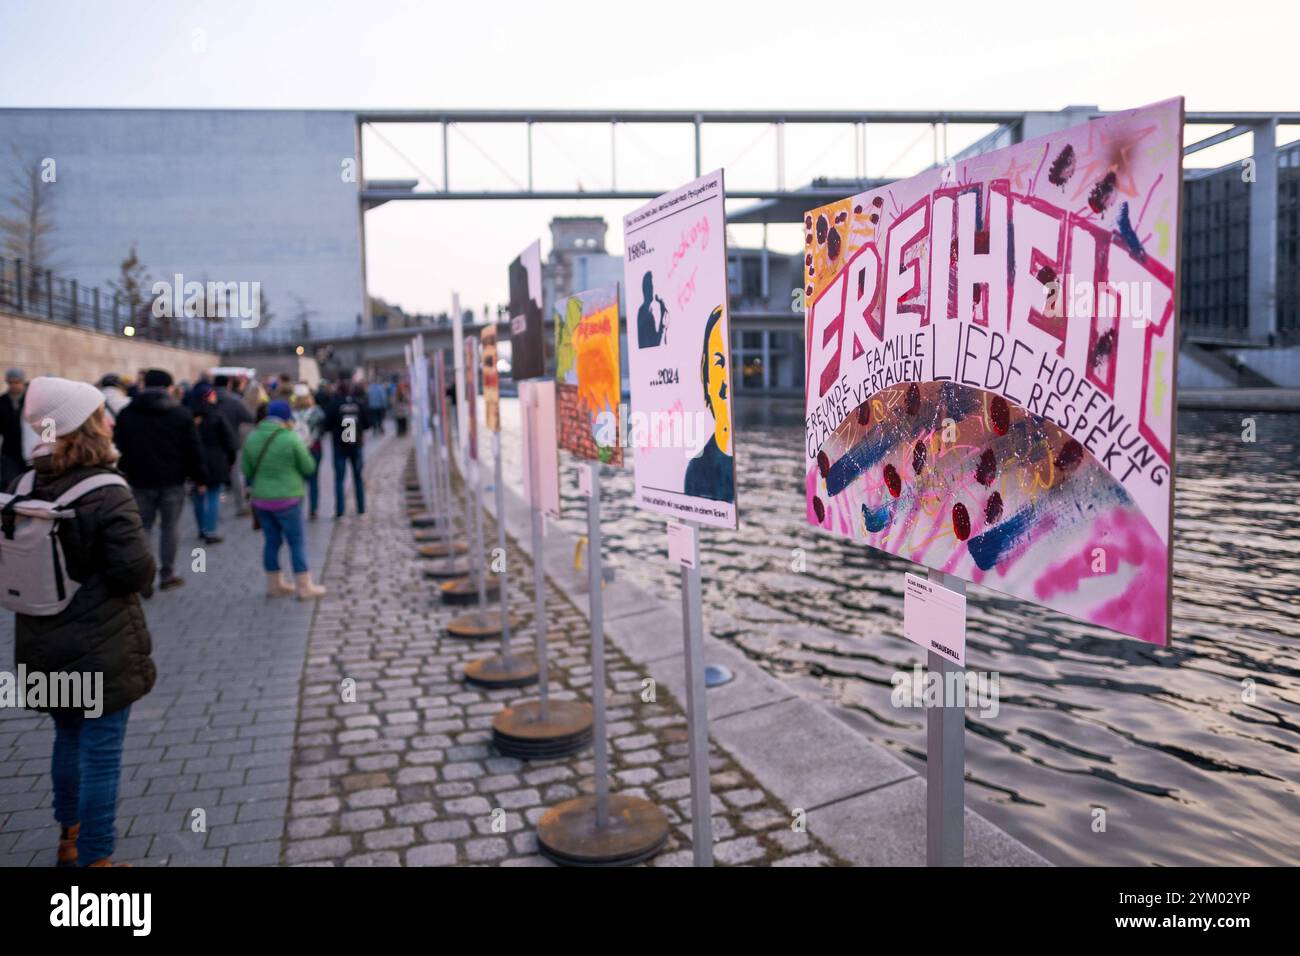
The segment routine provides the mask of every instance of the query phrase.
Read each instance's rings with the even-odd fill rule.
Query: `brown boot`
[[[86,865],[89,868],[110,867],[131,868],[131,864],[121,863],[114,864],[110,858],[104,858]]]
[[[267,596],[272,598],[282,596],[287,596],[295,593],[294,587],[284,575],[283,572],[267,572]]]
[[[79,823],[75,823],[70,826],[61,829],[57,853],[57,867],[75,867],[78,862],[78,853],[76,843],[79,833]]]
[[[307,571],[296,575],[297,583],[297,596],[299,600],[309,600],[321,597],[327,593],[327,589],[312,582],[311,573]]]

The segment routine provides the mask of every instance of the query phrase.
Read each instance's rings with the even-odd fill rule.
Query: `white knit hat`
[[[34,431],[44,439],[47,423],[52,422],[55,428],[54,437],[62,437],[78,429],[105,401],[102,393],[92,385],[51,376],[41,376],[32,380],[27,389],[24,407],[24,418]]]

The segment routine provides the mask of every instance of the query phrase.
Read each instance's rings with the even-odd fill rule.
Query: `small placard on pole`
[[[667,524],[668,550],[670,563],[681,565],[688,568],[695,568],[698,551],[696,539],[697,529],[693,526],[669,520]]]
[[[966,594],[946,588],[934,580],[905,573],[904,636],[928,652],[933,652],[960,666],[965,666],[966,618]]]

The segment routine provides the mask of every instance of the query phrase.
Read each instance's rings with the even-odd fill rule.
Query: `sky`
[[[1056,109],[1076,103],[1122,110],[1182,94],[1190,111],[1300,110],[1294,43],[1300,28],[1300,2],[1261,0],[1247,4],[1095,0],[1086,6],[1034,2],[890,4],[857,2],[813,7],[785,2],[527,3],[366,2],[92,2],[0,0],[0,106],[441,109]],[[621,217],[637,203],[529,203],[391,203],[367,215],[369,291],[414,311],[444,311],[454,290],[474,308],[505,299],[506,264],[533,238],[549,248],[548,222],[553,215],[603,215],[610,223],[610,252],[621,253]],[[541,127],[533,139],[536,187],[609,186],[612,153],[608,127]],[[643,125],[619,130],[615,150],[619,186],[667,190],[692,176],[690,131]],[[526,178],[525,147],[517,130],[471,126],[452,131],[452,188],[503,188]],[[366,135],[366,175],[419,178],[426,187],[441,184],[441,135],[430,128],[386,126]],[[726,167],[729,187],[775,185],[775,139],[770,128],[737,126],[705,140],[703,168]],[[853,175],[854,141],[844,129],[793,127],[786,133],[785,184],[796,187],[816,175]],[[931,163],[935,147],[926,129],[870,129],[866,170],[872,175],[907,175]],[[950,128],[948,149],[953,152],[988,129]],[[771,234],[773,248],[794,250],[800,239],[794,228]],[[1198,155],[1198,162],[1227,163],[1243,145]],[[760,240],[754,227],[744,227],[732,239],[748,246]]]

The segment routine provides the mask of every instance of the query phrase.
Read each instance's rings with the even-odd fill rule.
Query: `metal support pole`
[[[697,114],[694,121],[694,128],[695,176],[698,177],[702,174],[701,130],[702,116]]]
[[[610,131],[611,137],[611,191],[617,191],[616,152],[616,121],[611,121]]]
[[[607,827],[609,818],[609,776],[608,743],[606,737],[606,669],[604,651],[603,612],[603,569],[600,515],[600,462],[589,461],[591,496],[588,501],[588,540],[590,612],[592,651],[592,684],[594,771],[598,829]]]
[[[964,707],[943,705],[927,708],[927,866],[962,867],[964,856]],[[964,675],[964,667],[934,651],[929,651],[927,661],[930,672],[939,674],[946,690],[951,674]],[[931,570],[927,575],[935,584],[964,595],[966,583],[958,577]]]
[[[533,166],[533,124],[531,120],[526,123],[527,141],[527,174],[528,192],[534,191]]]
[[[775,124],[776,153],[776,180],[778,190],[785,190],[784,137],[784,124],[781,120]]]
[[[705,694],[701,581],[698,538],[699,530],[693,526],[691,536],[691,567],[681,565],[682,595],[687,707],[694,866],[710,868],[713,864],[707,705]]]
[[[438,446],[436,474],[438,484],[437,496],[442,505],[445,551],[444,562],[449,570],[455,562],[455,552],[453,544],[452,493],[449,452],[451,440],[449,435],[444,434],[440,403],[434,414],[434,424]]]
[[[1248,183],[1249,197],[1249,219],[1248,250],[1249,264],[1248,327],[1251,340],[1260,344],[1272,344],[1277,332],[1276,294],[1278,214],[1278,177],[1276,147],[1276,119],[1253,126],[1253,150],[1254,182]]]
[[[531,530],[535,603],[534,615],[536,656],[538,668],[539,696],[539,719],[544,722],[548,719],[548,664],[546,643],[548,626],[545,602],[545,578],[543,560],[543,513],[533,500],[529,502],[531,513]],[[537,459],[539,452],[537,446],[538,411],[535,404],[530,404],[526,411],[528,420],[527,451],[531,498],[535,499],[539,496]]]
[[[450,192],[449,173],[449,123],[444,120],[442,126],[443,192]]]
[[[478,460],[472,460],[470,464],[475,486],[475,497],[473,521],[474,559],[473,563],[479,601],[479,619],[485,622],[487,601],[486,594],[486,577],[484,572],[485,544],[482,525],[482,513],[483,497],[480,464]]]
[[[501,643],[500,656],[502,660],[509,663],[511,638],[509,624],[508,569],[503,472],[500,432],[493,432],[494,468],[494,489],[496,508],[498,547],[501,553],[502,569],[500,573],[499,600],[501,619]]]

